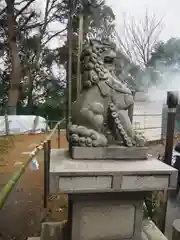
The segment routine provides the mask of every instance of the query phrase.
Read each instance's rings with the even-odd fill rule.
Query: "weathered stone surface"
[[[93,235],[97,232],[99,233],[99,227],[103,226],[102,227],[102,233],[107,236],[106,231],[110,235],[109,228],[113,230],[113,236],[118,235],[115,230],[119,227],[119,222],[113,221],[109,223],[108,214],[113,215],[112,219],[116,220],[118,218],[124,218],[126,220],[121,222],[124,223],[120,225],[123,230],[121,232],[121,237],[123,236],[123,232],[127,237],[127,232],[130,232],[129,237],[133,235],[131,230],[134,229],[134,225],[131,220],[135,213],[135,206],[123,205],[116,205],[114,209],[110,209],[114,211],[110,211],[109,213],[106,205],[100,205],[100,209],[95,209],[93,205],[93,209],[87,209],[85,208],[81,214],[85,213],[84,218],[81,219],[82,223],[81,227],[83,231],[81,233],[83,238],[88,233],[88,239],[92,239]],[[66,222],[62,222],[54,223],[50,222],[45,224],[45,228],[49,228],[47,229],[43,233],[41,237],[29,237],[28,240],[49,240],[53,239],[62,240],[66,240],[66,237],[63,236],[63,233],[67,233],[64,230],[66,226]],[[144,220],[142,224],[142,229],[141,236],[142,240],[168,240],[160,231],[152,221],[148,220]],[[94,225],[91,225],[89,229],[88,221],[92,221],[92,217],[96,219],[93,221]],[[173,235],[172,240],[180,240],[179,235]],[[108,212],[107,214],[107,218],[103,219],[98,219],[103,217],[104,212]],[[179,219],[174,222],[173,226],[178,224],[179,228]],[[58,224],[61,227],[57,229]],[[94,213],[98,213],[97,217]],[[105,222],[108,223],[105,227]],[[101,224],[97,224],[97,222],[100,223]],[[123,212],[125,215],[124,217]],[[92,232],[91,230],[92,227]]]
[[[142,230],[144,234],[142,234],[143,240],[168,240],[152,221],[148,220],[144,220],[142,223]]]
[[[106,191],[107,189],[111,189],[112,185],[112,177],[110,176],[96,176],[90,177],[86,176],[88,177],[78,177],[74,178],[70,177],[59,178],[59,189],[61,189],[61,191],[74,191],[78,190],[81,191],[91,190],[95,190],[97,191],[98,189]]]
[[[79,208],[74,210],[76,214],[80,215],[80,219],[73,220],[75,221],[80,220],[79,225],[80,225],[79,234],[79,240],[84,239],[92,240],[97,239],[112,239],[113,236],[115,236],[119,239],[129,239],[133,237],[134,231],[134,221],[136,209],[135,209],[134,205],[126,204],[122,205],[121,203],[113,202],[114,201],[109,202],[105,202],[93,203],[88,204],[90,205],[85,205],[80,209]],[[81,213],[77,213],[78,209]],[[73,235],[73,239],[77,239],[74,237]]]
[[[42,223],[41,236],[40,240],[65,240],[65,236],[67,235],[66,228],[66,221],[61,221],[63,222],[48,222]]]
[[[148,176],[144,175],[146,176],[123,176],[122,181],[121,188],[124,189],[145,189],[167,189],[169,185],[169,178],[167,175],[161,176],[156,175],[152,176]]]
[[[143,160],[147,159],[147,152],[148,148],[144,147],[131,147],[131,148],[120,146],[110,146],[108,147],[72,147],[72,156],[70,156],[74,159],[81,160],[107,160],[105,159],[112,160]]]
[[[93,161],[89,160],[85,161],[71,159],[68,153],[68,149],[51,149],[50,173],[58,173],[62,176],[67,176],[69,175],[78,176],[83,173],[84,174],[91,173],[94,175],[98,174],[103,175],[105,173],[109,175],[113,173],[119,173],[123,172],[127,175],[128,174],[132,175],[139,174],[148,174],[152,175],[159,174],[173,174],[177,175],[178,171],[172,167],[154,158],[148,159],[144,161],[140,160],[132,161],[130,163],[126,161],[112,161],[114,160],[102,161],[101,160]]]
[[[173,229],[172,240],[180,240],[180,219],[176,219],[173,223]]]
[[[131,201],[132,197],[129,193],[129,195],[120,194],[122,195],[107,193],[109,194],[105,194],[94,194],[93,195],[85,194],[76,196],[72,196],[70,206],[71,212],[69,213],[70,221],[72,227],[71,240],[81,240],[88,239],[86,240],[105,239],[113,239],[126,240],[124,239],[135,240],[140,239],[141,233],[141,223],[143,215],[142,210],[142,206],[144,194],[137,194]]]
[[[142,240],[149,240],[146,234],[145,234],[142,230],[141,235]]]
[[[104,207],[107,208],[103,210],[103,213],[108,211],[107,206],[103,205],[99,211],[99,206],[97,210],[96,208],[95,210],[93,206],[93,213],[98,213],[98,218],[95,219],[93,227],[92,225],[91,225],[89,229],[88,220],[93,220],[90,218],[94,218],[97,216],[92,214],[90,207],[87,212],[87,209],[83,209],[84,213],[86,212],[85,218],[81,219],[82,223],[83,227],[84,226],[83,230],[81,234],[86,235],[89,231],[93,236],[95,232],[99,231],[98,227],[102,225],[103,228],[103,234],[107,233],[104,230],[105,229],[110,234],[108,230],[110,227],[111,229],[113,224],[114,225],[112,230],[113,230],[114,237],[115,233],[115,228],[120,226],[115,221],[115,223],[111,222],[107,226],[103,225],[106,222],[104,221],[108,222],[108,218],[97,220],[97,219],[102,217],[102,213],[100,216],[98,212],[98,211],[101,212]],[[136,209],[132,209],[132,206],[125,205],[121,206],[117,206],[117,213],[115,207],[112,212],[109,213],[113,215],[113,219],[117,220],[118,215],[122,216],[127,221],[123,221],[123,225],[120,227],[124,230],[120,232],[122,233],[126,233],[127,235],[127,231],[131,232],[134,227],[134,226],[131,221],[127,223],[130,219],[128,219],[133,217],[135,212],[133,211]],[[141,236],[142,240],[168,240],[160,231],[152,221],[148,220],[144,220],[142,225],[142,229]],[[44,232],[41,238],[39,237],[29,237],[28,240],[52,240],[50,239],[66,240],[66,239],[63,235],[63,230],[66,226],[66,222],[60,222],[56,223],[48,222],[50,223],[46,223],[46,228],[49,224],[48,229],[49,227],[51,228],[50,232],[52,233],[57,231],[57,225],[61,225],[61,226],[58,230],[58,235],[53,237],[53,233],[52,236],[47,235],[43,235],[48,232],[46,230]],[[172,240],[179,240],[180,238],[178,235],[173,235],[173,236]],[[179,218],[173,225],[173,226],[178,224],[178,228],[179,226]],[[124,215],[120,215],[124,212],[125,216]],[[97,222],[102,224],[96,224]],[[91,232],[91,228],[94,228]],[[121,234],[122,238],[123,234]],[[134,205],[133,208],[135,207]],[[88,227],[87,229],[85,228]],[[132,233],[131,236],[133,235]]]
[[[72,107],[72,125],[68,125],[68,140],[71,146],[80,146],[93,147],[102,146],[106,147],[110,144],[113,144],[130,147],[137,146],[137,147],[144,146],[146,140],[141,136],[136,134],[132,126],[131,121],[128,115],[128,110],[134,105],[134,101],[132,91],[124,81],[123,78],[117,78],[115,71],[116,50],[109,44],[95,40],[91,41],[84,45],[81,55],[82,91],[77,97],[76,101],[73,102]],[[110,57],[111,61],[107,61]]]
[[[40,240],[40,237],[30,237],[26,240]]]
[[[130,190],[128,191],[139,190],[143,191],[147,190],[164,189],[168,189],[169,185],[169,177],[168,175],[162,176],[131,176],[126,176],[121,177],[115,176],[102,176],[70,177],[60,177],[59,180],[59,190],[62,192],[85,192],[89,191],[96,192],[100,191],[100,192],[104,191],[106,192],[113,191],[117,191]]]
[[[69,193],[78,192],[107,192],[112,191],[116,192],[129,191],[149,191],[176,188],[177,170],[155,159],[139,160],[132,160],[130,165],[128,161],[105,160],[107,161],[97,160],[96,161],[90,160],[85,160],[87,161],[71,159],[68,155],[66,150],[51,150],[50,175],[50,193],[65,192]]]
[[[69,240],[78,240],[113,239],[126,240],[124,239],[135,240],[167,240],[161,232],[156,227],[152,222],[146,221],[142,224],[143,216],[143,210],[142,212],[144,197],[150,192],[156,190],[171,189],[176,187],[177,170],[156,159],[136,160],[129,161],[125,160],[117,161],[113,159],[104,161],[100,160],[78,160],[70,158],[67,150],[51,150],[50,175],[50,193],[64,192],[69,194],[68,197],[69,202],[68,209],[69,209],[67,227],[68,231],[71,235]],[[53,232],[52,228],[48,226],[44,228],[44,236],[52,236],[41,240],[61,240],[64,234],[59,235],[59,230]]]

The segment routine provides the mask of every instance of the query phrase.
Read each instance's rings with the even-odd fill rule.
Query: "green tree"
[[[78,52],[78,47],[79,23],[80,17],[81,19],[83,15],[83,40],[85,41],[89,38],[95,38],[101,40],[112,40],[114,36],[114,23],[115,17],[112,9],[105,4],[105,1],[91,0],[92,1],[85,0],[83,1],[77,1],[73,8],[73,12],[72,17],[73,16],[72,22],[73,30],[73,36],[72,43],[73,53],[72,62],[73,60],[72,69],[72,101],[76,100],[77,96],[77,72]],[[64,46],[59,49],[59,54],[61,63],[66,67],[68,56],[68,43],[66,42]],[[67,10],[67,5],[63,7]],[[62,1],[67,4],[69,3],[66,1]]]
[[[162,65],[167,66],[172,66],[180,63],[180,39],[176,38],[172,38],[165,42],[159,42],[156,46],[152,54],[151,53],[151,58],[149,62],[149,65],[154,66],[160,65],[162,62]]]
[[[0,17],[1,29],[4,33],[5,39],[4,43],[6,51],[6,56],[9,60],[9,65],[11,77],[9,93],[8,100],[8,109],[10,114],[16,114],[16,107],[20,96],[21,82],[21,63],[19,55],[18,46],[18,41],[19,41],[18,37],[20,29],[20,24],[18,24],[19,19],[21,19],[21,15],[25,14],[25,11],[29,8],[30,4],[34,2],[35,0],[26,1],[26,0],[22,1],[23,3],[23,7],[19,9],[18,3],[13,0],[14,1],[5,0],[5,4],[2,9],[0,13]],[[33,16],[34,18],[34,12],[31,12],[29,17],[25,19],[27,24]]]
[[[154,50],[151,55],[148,65],[149,68],[152,69],[152,74],[154,81],[154,83],[167,83],[171,78],[175,79],[179,76],[180,72],[180,39],[176,38],[172,38],[165,42],[158,42]]]
[[[61,1],[49,0],[45,1],[44,11],[40,12],[35,7],[32,2],[36,3],[37,0],[25,1],[23,1],[23,6],[16,4],[20,1],[13,1],[13,12],[16,17],[16,38],[14,43],[18,49],[17,53],[20,60],[20,66],[18,69],[20,78],[18,78],[18,96],[12,98],[17,109],[18,114],[26,113],[27,114],[33,114],[39,111],[44,115],[47,109],[52,110],[57,113],[57,108],[61,113],[61,109],[65,109],[65,98],[66,92],[65,87],[66,83],[65,76],[61,77],[60,70],[61,65],[65,67],[68,59],[68,46],[66,41],[63,46],[52,49],[49,47],[49,43],[55,38],[63,40],[67,34],[67,22],[69,11],[69,1],[65,0]],[[114,16],[111,11],[104,3],[104,1],[93,0],[91,1],[82,1],[83,7],[80,5],[80,1],[73,1],[73,10],[72,14],[73,18],[73,66],[76,66],[77,57],[77,40],[79,16],[83,8],[84,18],[84,32],[87,36],[91,31],[91,37],[96,37],[105,36],[103,32],[105,28],[103,22],[109,23],[112,28]],[[3,64],[2,70],[4,74],[0,83],[2,87],[5,79],[9,79],[9,85],[7,84],[6,89],[0,92],[0,99],[2,98],[4,102],[4,106],[8,98],[7,94],[8,92],[7,88],[12,86],[12,68],[13,64],[8,51],[9,41],[7,33],[8,32],[8,28],[4,20],[6,19],[6,6],[2,6],[5,8],[0,9],[0,59],[2,60]],[[64,26],[63,28],[53,31],[52,32],[50,23],[57,22]],[[55,65],[59,67],[58,73],[54,74],[53,68]],[[106,21],[104,18],[107,11],[113,18],[107,17]],[[75,77],[76,71],[76,67],[73,70],[73,77]],[[101,18],[96,19],[97,15],[101,15]],[[110,36],[110,29],[106,36]],[[98,31],[98,36],[94,34]],[[96,11],[98,14],[93,15]]]
[[[33,104],[33,94],[34,86],[37,86],[37,82],[42,82],[44,76],[46,79],[48,74],[41,74],[46,72],[43,68],[43,66],[47,61],[48,55],[52,55],[50,49],[47,50],[47,44],[55,37],[65,30],[53,32],[48,29],[50,23],[55,21],[56,17],[52,14],[58,10],[58,4],[53,0],[46,0],[45,7],[44,16],[37,12],[32,4],[36,0],[27,1],[25,0],[18,4],[19,1],[10,1],[6,0],[6,5],[2,6],[0,13],[0,50],[4,48],[2,60],[9,68],[5,68],[8,75],[11,74],[8,102],[8,106],[12,106],[10,113],[15,115],[17,103],[27,100],[27,105],[29,109],[29,113],[31,113],[31,108]],[[12,18],[6,23],[7,15]],[[34,79],[38,79],[36,83],[34,83]],[[36,76],[41,75],[41,78]]]

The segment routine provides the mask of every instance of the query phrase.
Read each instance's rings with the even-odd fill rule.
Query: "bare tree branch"
[[[20,9],[15,17],[16,18],[24,12],[35,0],[29,0],[25,6]]]
[[[147,66],[151,56],[151,54],[157,42],[162,31],[162,25],[163,17],[159,20],[157,20],[155,14],[151,16],[149,15],[147,9],[143,21],[138,22],[133,18],[131,18],[131,21],[127,21],[124,16],[124,33],[122,37],[121,38],[117,32],[116,33],[116,37],[119,44],[119,46],[122,50],[128,57],[130,60],[136,64],[138,64],[143,68]]]
[[[13,4],[16,5],[20,5],[26,1],[27,0],[23,0],[21,1]]]
[[[59,31],[48,37],[48,39],[41,45],[44,46],[51,40],[55,37],[62,33],[66,30],[67,30],[67,27],[63,29],[64,30]]]
[[[41,22],[37,22],[39,23],[32,24],[28,26],[23,24],[23,26],[20,26],[20,30],[19,31],[25,30],[32,29],[39,27],[42,27],[43,23]]]
[[[45,33],[47,26],[49,22],[48,21],[48,17],[53,6],[52,4],[49,9],[50,1],[51,0],[46,0],[45,12],[44,21],[44,22],[41,29],[40,30],[40,37],[39,39],[37,52],[36,59],[36,67],[38,67],[39,62],[40,58],[40,54],[42,42],[43,37]]]
[[[7,7],[3,8],[0,12],[0,16],[6,12],[6,8]]]
[[[31,13],[23,24],[23,26],[22,24],[19,30],[20,31],[27,26],[28,23],[32,18],[33,17],[35,16],[35,12],[31,12]]]
[[[21,8],[15,16],[15,19],[25,11],[35,0],[29,0],[25,6]],[[4,7],[0,12],[0,16],[4,14],[6,12],[7,8],[8,7]],[[24,1],[25,3],[25,0],[22,0],[22,1],[17,4],[18,3],[14,3],[13,6],[17,5],[21,5]]]

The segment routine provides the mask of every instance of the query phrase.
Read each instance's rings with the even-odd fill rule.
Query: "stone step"
[[[40,237],[30,237],[26,240],[40,240]]]
[[[143,220],[142,225],[142,239],[145,240],[168,240],[164,234],[163,236],[163,234],[152,221],[145,219],[147,220]]]
[[[48,222],[42,223],[41,236],[41,240],[63,240],[66,238],[62,236],[66,236],[65,227],[66,221],[61,221],[63,222]]]
[[[26,240],[66,240],[67,235],[67,231],[65,227],[66,225],[66,221],[61,221],[63,222],[47,222],[42,224],[42,228],[41,237],[30,237]],[[161,240],[168,240],[161,232],[152,221],[148,220],[144,220],[142,224],[142,232],[141,234],[142,240]]]

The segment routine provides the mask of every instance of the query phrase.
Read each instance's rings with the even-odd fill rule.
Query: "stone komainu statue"
[[[144,146],[144,138],[136,136],[133,130],[128,114],[128,109],[134,102],[131,90],[115,76],[114,69],[114,61],[116,57],[114,49],[108,44],[102,43],[98,41],[90,41],[90,44],[85,45],[82,52],[81,57],[82,90],[81,94],[73,104],[72,107],[72,125],[68,127],[68,136],[71,146],[80,146],[95,147],[113,145],[120,145],[129,147],[134,146]]]

